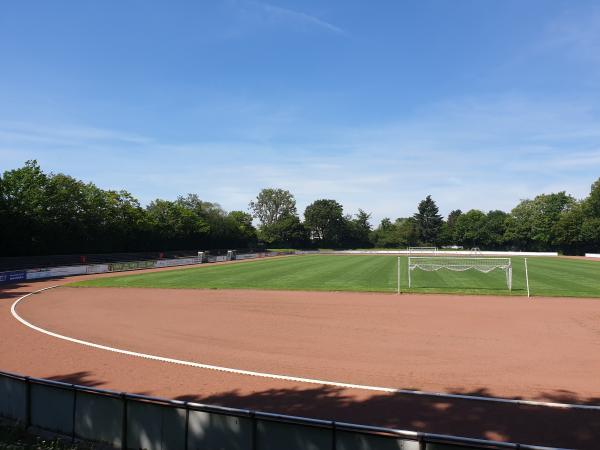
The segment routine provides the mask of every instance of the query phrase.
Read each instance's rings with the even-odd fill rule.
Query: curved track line
[[[121,354],[157,361],[203,369],[256,377],[286,381],[351,389],[356,389],[396,394],[412,395],[452,399],[471,400],[520,405],[537,406],[566,409],[579,409],[600,411],[600,405],[587,405],[512,399],[497,397],[488,397],[402,389],[356,384],[275,374],[238,369],[182,360],[121,349],[107,346],[59,334],[39,327],[22,318],[16,311],[16,307],[21,301],[30,296],[60,286],[55,285],[32,292],[17,299],[11,306],[11,315],[25,326],[42,333],[60,339],[86,346]]]

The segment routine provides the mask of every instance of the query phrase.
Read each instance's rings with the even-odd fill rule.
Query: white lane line
[[[16,311],[16,307],[21,301],[30,296],[60,286],[56,284],[25,295],[17,299],[11,306],[11,312],[14,318],[29,328],[53,337],[86,346],[121,354],[174,364],[197,368],[249,376],[302,383],[328,386],[351,389],[356,389],[394,394],[412,395],[450,399],[473,400],[509,404],[548,407],[566,409],[579,409],[600,411],[600,405],[587,405],[512,399],[497,397],[488,397],[401,389],[348,383],[283,375],[245,370],[194,362],[137,352],[103,345],[55,333],[32,324],[20,316]]]

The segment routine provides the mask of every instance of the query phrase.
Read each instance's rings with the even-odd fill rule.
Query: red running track
[[[600,404],[600,300],[451,296],[398,296],[382,294],[326,293],[305,292],[63,288],[28,297],[17,306],[17,313],[35,325],[60,334],[126,350],[246,370],[367,385],[483,396],[492,396],[584,404]],[[0,370],[131,392],[312,417],[447,434],[561,447],[597,448],[600,435],[600,412],[394,394],[253,377],[154,361],[96,349],[48,336],[23,325],[10,314],[11,305],[19,296],[58,282],[54,281],[17,285],[0,292]]]

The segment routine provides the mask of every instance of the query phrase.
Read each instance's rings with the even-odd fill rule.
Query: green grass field
[[[95,279],[70,284],[74,286],[115,287],[244,289],[395,292],[397,287],[397,256],[335,255],[309,255],[257,260],[221,265],[206,265],[190,268],[160,272],[132,274]],[[531,295],[546,296],[600,297],[600,262],[558,258],[537,257],[528,259]],[[407,257],[401,257],[401,284],[403,292],[429,293],[453,293],[509,295],[505,282],[504,272],[498,270],[488,274],[473,271],[459,272],[440,271],[436,272],[413,271],[413,288],[409,290],[407,284]],[[513,295],[526,295],[524,268],[524,258],[513,257]]]

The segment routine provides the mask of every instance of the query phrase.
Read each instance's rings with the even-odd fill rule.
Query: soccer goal
[[[439,248],[435,247],[408,247],[408,253],[411,254],[437,254]]]
[[[512,291],[512,263],[510,258],[463,257],[452,256],[452,257],[437,256],[429,257],[414,257],[408,256],[408,287],[412,288],[412,272],[416,270],[421,270],[427,272],[436,272],[442,270],[446,270],[454,272],[463,272],[471,270],[487,274],[496,270],[500,270],[505,272],[506,284],[509,291]]]

